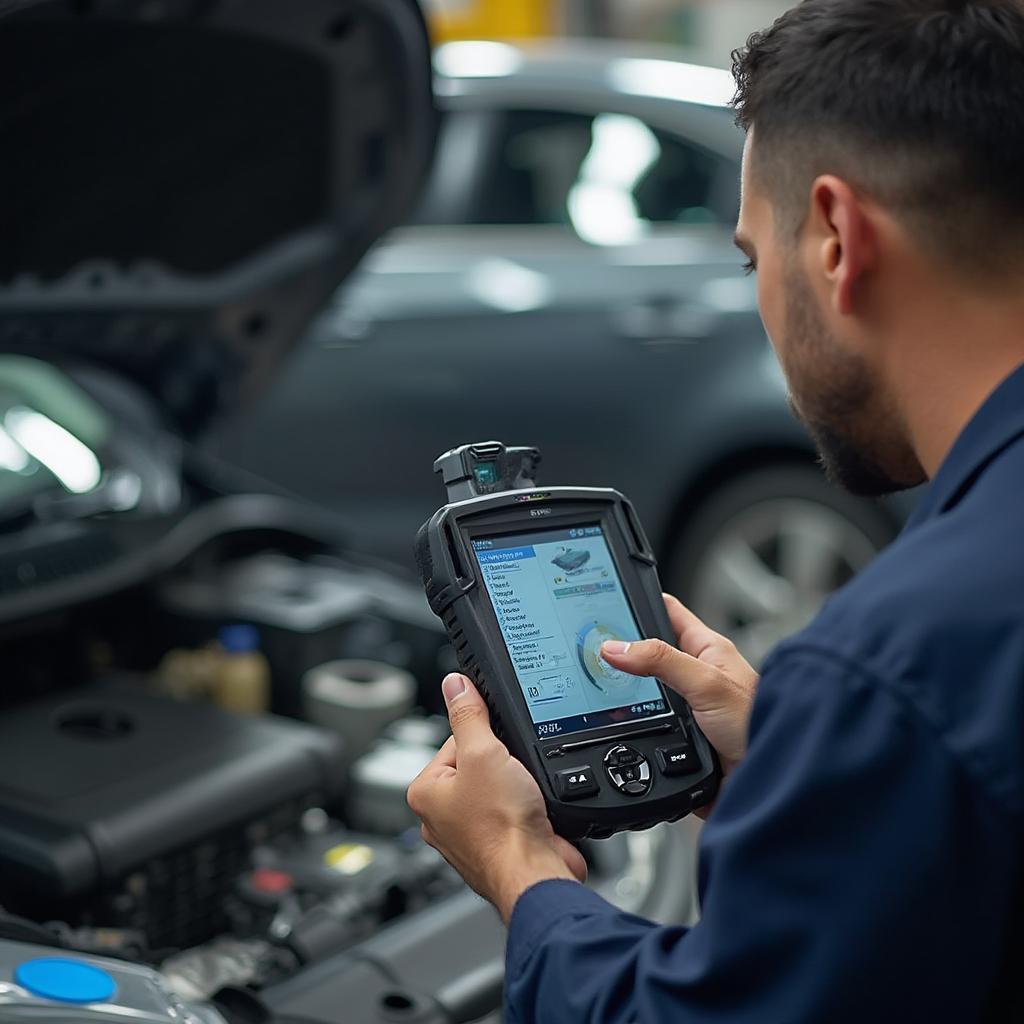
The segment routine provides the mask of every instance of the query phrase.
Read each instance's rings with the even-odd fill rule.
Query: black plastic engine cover
[[[342,777],[340,741],[332,734],[281,718],[236,716],[205,705],[179,703],[124,685],[107,684],[43,700],[6,713],[0,720],[0,905],[38,919],[51,915],[82,917],[98,924],[140,928],[154,944],[180,945],[206,938],[220,926],[220,896],[229,890],[254,844],[295,826],[306,807],[330,802],[339,793]]]

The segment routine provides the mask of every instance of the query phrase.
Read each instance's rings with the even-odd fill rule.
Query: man
[[[725,765],[726,782],[701,838],[702,919],[695,928],[663,927],[620,913],[578,883],[586,869],[577,851],[551,833],[537,786],[491,734],[484,704],[462,676],[443,682],[454,736],[409,792],[426,836],[508,920],[507,1021],[534,1024],[641,1022],[964,1022],[1021,1019],[1013,1008],[1024,987],[1019,950],[1024,833],[1024,0],[806,0],[736,54],[739,117],[748,130],[738,242],[758,272],[762,316],[790,384],[794,409],[817,438],[825,465],[839,481],[860,494],[879,494],[932,480],[931,489],[900,539],[829,603],[814,624],[773,653],[759,681],[730,644],[669,599],[680,650],[652,641],[604,646],[607,661],[634,674],[656,674],[687,697]]]

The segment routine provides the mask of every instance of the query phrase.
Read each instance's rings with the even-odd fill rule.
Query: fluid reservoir
[[[213,701],[225,710],[248,714],[266,713],[269,709],[271,696],[271,677],[269,663],[259,648],[259,632],[253,625],[240,625],[223,626],[218,635],[218,640],[223,653],[216,675],[213,690]]]

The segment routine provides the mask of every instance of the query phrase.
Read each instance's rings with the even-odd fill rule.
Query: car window
[[[571,226],[586,240],[604,243],[628,242],[640,236],[653,224],[699,224],[720,222],[713,200],[720,170],[719,159],[699,147],[650,126],[634,116],[614,113],[591,115],[535,110],[515,110],[503,114],[468,220],[472,223],[509,225],[564,224]]]
[[[432,171],[424,187],[418,207],[409,223],[418,225],[447,226],[465,223],[476,185],[481,179],[483,164],[487,158],[494,132],[494,116],[488,111],[450,111],[440,114],[437,146]]]

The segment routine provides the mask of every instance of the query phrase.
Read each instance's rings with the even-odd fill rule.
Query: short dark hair
[[[753,157],[755,172],[794,231],[803,223],[811,183],[821,173],[837,173],[887,207],[939,253],[960,266],[989,270],[1005,262],[1008,254],[1024,270],[1024,0],[804,0],[733,53],[738,123],[754,132]]]

